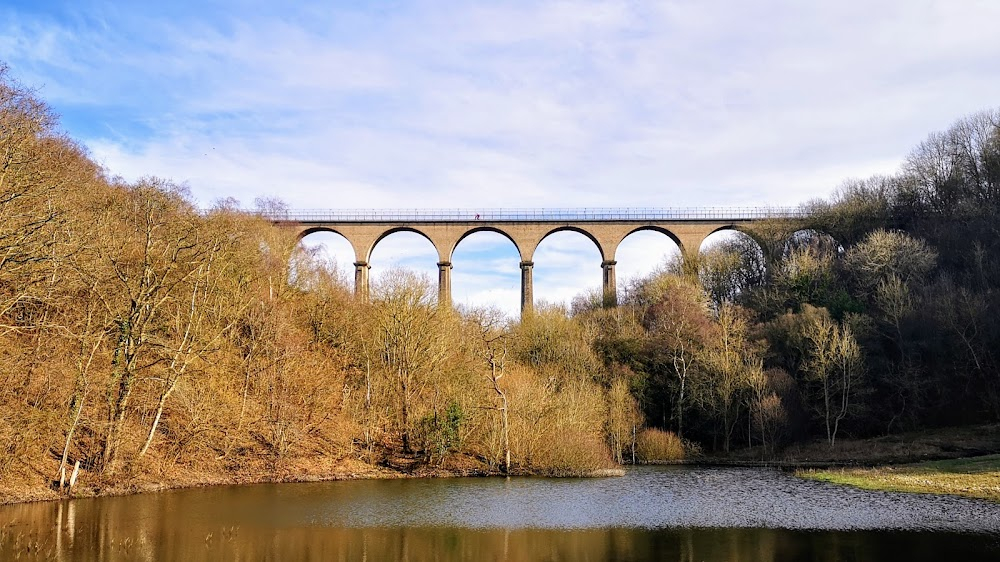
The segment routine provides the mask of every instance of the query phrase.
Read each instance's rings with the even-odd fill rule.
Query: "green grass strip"
[[[849,468],[826,470],[796,470],[796,476],[813,480],[848,485],[871,490],[955,495],[1000,502],[1000,455],[985,456],[870,468]]]

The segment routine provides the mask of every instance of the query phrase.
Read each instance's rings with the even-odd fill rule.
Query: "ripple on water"
[[[934,531],[1000,534],[1000,504],[955,497],[870,491],[800,479],[777,470],[749,468],[635,467],[621,477],[588,479],[516,478],[459,478],[449,479],[348,481],[231,487],[175,491],[127,497],[76,500],[66,505],[79,516],[93,512],[110,523],[119,513],[132,524],[162,520],[165,513],[183,514],[182,523],[209,527],[296,528],[425,528],[496,529],[695,529],[742,528],[843,531]],[[32,513],[51,510],[53,505],[0,507],[0,522],[44,517]]]
[[[763,528],[813,530],[919,530],[1000,533],[1000,504],[954,497],[869,491],[799,479],[777,470],[741,468],[638,467],[619,478],[593,479],[554,479],[544,478],[412,480],[305,484],[282,488],[284,494],[297,497],[281,503],[297,506],[294,511],[278,515],[301,521],[303,505],[308,505],[308,522],[315,525],[351,527],[422,527],[576,529],[619,527],[644,528]]]

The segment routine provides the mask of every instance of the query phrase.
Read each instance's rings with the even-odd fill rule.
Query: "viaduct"
[[[522,315],[533,308],[533,255],[541,241],[554,232],[573,231],[583,234],[597,246],[602,260],[604,302],[610,305],[616,304],[615,254],[620,243],[630,234],[644,230],[661,232],[674,240],[683,251],[698,250],[706,237],[720,230],[740,230],[753,222],[768,218],[793,218],[799,216],[798,209],[778,208],[718,208],[629,209],[460,209],[438,210],[423,209],[401,210],[291,210],[269,213],[268,217],[277,226],[294,230],[299,238],[315,232],[328,231],[338,233],[348,240],[355,252],[355,293],[368,299],[370,256],[377,243],[390,234],[402,231],[416,232],[431,242],[438,253],[439,304],[450,305],[452,256],[457,245],[470,234],[486,231],[499,233],[511,241],[520,254]]]

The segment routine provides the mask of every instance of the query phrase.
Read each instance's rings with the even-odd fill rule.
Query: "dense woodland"
[[[1000,111],[972,115],[917,146],[897,175],[849,182],[831,200],[808,203],[808,219],[757,223],[746,235],[681,259],[630,285],[617,308],[602,308],[599,295],[581,295],[569,309],[543,306],[517,323],[494,310],[455,310],[435,305],[435,289],[427,279],[402,271],[387,277],[363,303],[325,262],[260,216],[226,200],[199,211],[184,187],[156,177],[126,183],[94,163],[84,148],[62,133],[49,107],[0,68],[0,498],[21,488],[46,486],[79,460],[85,485],[99,487],[139,481],[210,481],[214,475],[320,474],[341,462],[501,473],[580,473],[624,463],[755,447],[763,457],[780,456],[786,445],[817,439],[836,447],[837,438],[1000,420]]]

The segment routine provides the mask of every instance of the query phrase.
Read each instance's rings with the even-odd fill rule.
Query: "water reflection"
[[[558,479],[466,479],[338,482],[183,490],[157,494],[0,507],[0,559],[111,560],[647,560],[937,560],[947,557],[982,558],[1000,555],[1000,505],[952,498],[865,492],[795,479],[776,471],[755,470],[650,468],[631,471],[627,477],[598,480]]]
[[[213,530],[184,528],[169,532],[99,526],[91,527],[74,541],[54,542],[34,534],[30,539],[3,544],[3,559],[100,560],[379,560],[423,561],[482,560],[510,561],[531,560],[653,560],[701,561],[860,560],[902,560],[983,559],[1000,555],[1000,546],[994,536],[906,532],[886,532],[800,531],[773,529],[633,529],[621,528],[573,530],[534,529],[490,529],[482,530],[451,528],[345,529],[317,528],[275,529],[267,531],[218,527]]]

